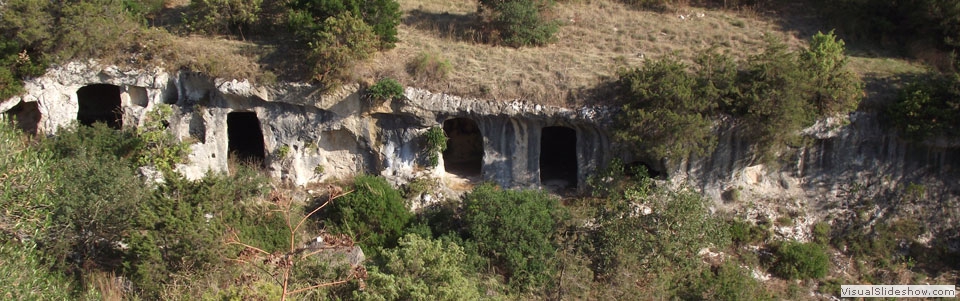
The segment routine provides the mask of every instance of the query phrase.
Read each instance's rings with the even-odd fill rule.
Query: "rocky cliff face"
[[[260,160],[274,177],[300,185],[311,182],[363,172],[381,174],[397,181],[424,174],[443,176],[445,172],[443,161],[436,167],[428,167],[424,159],[425,142],[422,137],[425,132],[449,119],[463,118],[475,123],[482,137],[481,178],[508,187],[540,187],[541,156],[557,150],[541,148],[542,128],[555,126],[571,129],[576,141],[567,152],[575,155],[575,163],[568,171],[572,183],[562,183],[568,188],[583,188],[586,176],[609,161],[613,157],[604,124],[610,118],[604,110],[589,108],[575,110],[544,106],[518,101],[501,102],[470,99],[409,88],[405,92],[406,99],[377,105],[363,99],[356,86],[346,87],[332,93],[321,94],[317,87],[305,84],[282,84],[266,87],[253,85],[246,81],[225,81],[190,72],[167,73],[160,70],[123,71],[113,67],[102,68],[91,61],[52,68],[46,75],[26,82],[26,94],[1,102],[0,112],[6,112],[24,128],[44,134],[51,134],[80,120],[110,116],[93,110],[118,110],[122,127],[135,127],[142,124],[145,114],[160,105],[171,105],[175,113],[169,122],[169,129],[181,140],[190,143],[189,163],[176,168],[189,178],[201,178],[205,172],[225,172],[235,154],[246,153],[248,159]],[[97,85],[97,91],[78,96],[78,89]],[[112,108],[109,99],[120,99]],[[244,124],[245,120],[254,120],[255,125]]]
[[[157,70],[124,71],[114,67],[102,67],[92,63],[78,63],[52,68],[46,75],[26,82],[26,94],[1,102],[0,109],[25,129],[51,135],[85,115],[84,104],[117,98],[122,127],[140,126],[146,113],[160,105],[171,105],[176,113],[168,125],[176,137],[191,144],[190,162],[177,169],[190,178],[227,170],[233,152],[243,151],[236,143],[261,140],[252,158],[260,160],[273,176],[298,185],[363,172],[381,174],[397,181],[425,174],[439,177],[448,172],[442,160],[436,168],[426,166],[424,132],[456,117],[474,123],[483,144],[472,148],[480,162],[479,178],[510,187],[537,187],[555,182],[562,187],[583,189],[587,176],[622,154],[615,153],[609,137],[611,112],[603,108],[589,107],[576,110],[517,101],[489,101],[464,98],[407,87],[404,100],[375,104],[362,98],[356,85],[325,94],[309,84],[286,83],[264,87],[244,81],[227,81],[189,72],[172,74]],[[852,186],[868,186],[892,190],[913,183],[925,184],[926,192],[943,202],[955,202],[960,190],[960,159],[956,159],[957,146],[944,143],[912,143],[884,131],[874,115],[859,112],[852,115],[847,123],[829,118],[804,132],[816,140],[810,145],[783,156],[789,164],[773,167],[758,165],[752,157],[749,141],[734,126],[718,129],[719,145],[711,155],[668,168],[671,181],[693,184],[715,200],[728,199],[732,191],[764,198],[798,198],[816,201],[834,201]],[[94,85],[115,86],[118,95],[98,95],[92,99],[80,99],[77,90]],[[254,127],[231,126],[231,114],[244,112],[256,117]],[[544,136],[545,128],[567,128],[573,137]],[[568,169],[557,169],[553,165],[575,160]],[[554,140],[574,141],[566,145]],[[464,154],[457,154],[455,160],[460,161]],[[467,143],[451,140],[451,145]]]

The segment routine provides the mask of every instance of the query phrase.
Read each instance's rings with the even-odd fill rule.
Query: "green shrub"
[[[960,108],[960,75],[945,75],[930,73],[921,76],[914,80],[907,83],[900,91],[896,102],[889,106],[886,112],[893,125],[908,139],[915,141],[921,141],[925,139],[942,135],[952,136],[960,128],[958,108]]]
[[[773,300],[762,284],[751,276],[750,271],[739,266],[733,260],[729,260],[711,270],[712,269],[705,269],[700,276],[691,284],[690,289],[681,291],[681,297],[687,297],[686,299],[713,300]],[[691,293],[691,291],[697,293],[697,295],[683,296],[683,293]]]
[[[407,72],[415,78],[419,82],[433,82],[445,80],[452,68],[451,62],[437,54],[427,53],[420,53],[407,64]]]
[[[152,165],[164,173],[166,177],[175,177],[173,170],[178,163],[182,163],[189,152],[189,144],[177,140],[171,132],[167,130],[165,123],[172,117],[173,113],[171,105],[161,104],[155,107],[152,111],[148,112],[141,126],[137,127],[136,132],[142,143],[137,160],[137,166],[143,166]]]
[[[362,299],[377,300],[479,300],[482,296],[476,273],[470,267],[465,265],[467,256],[462,247],[452,242],[428,239],[413,234],[409,234],[399,240],[397,248],[384,251],[384,266],[382,270],[371,272],[368,289],[359,295]]]
[[[339,232],[349,233],[359,245],[363,246],[365,251],[369,251],[375,254],[381,249],[390,248],[394,246],[409,223],[413,219],[413,215],[405,206],[400,192],[393,188],[384,178],[368,175],[357,175],[352,186],[353,191],[331,203],[326,211],[321,213],[328,227],[335,227]]]
[[[137,229],[128,240],[129,250],[125,259],[125,272],[144,296],[159,296],[175,275],[188,275],[216,268],[225,257],[235,256],[240,249],[225,242],[234,236],[244,242],[270,252],[287,249],[289,234],[286,230],[286,225],[279,213],[255,201],[267,191],[266,179],[252,168],[241,167],[232,175],[210,175],[198,181],[192,181],[181,178],[171,178],[157,188],[156,197],[148,199],[141,205],[135,224]]]
[[[789,241],[779,245],[776,250],[776,260],[773,267],[774,273],[783,278],[788,279],[818,279],[824,277],[829,269],[830,261],[827,253],[824,247],[815,243],[802,243],[793,241]]]
[[[615,132],[617,138],[627,143],[632,148],[656,160],[667,158],[673,162],[678,162],[690,154],[702,155],[712,150],[717,142],[712,130],[713,124],[710,115],[717,105],[714,99],[705,98],[696,76],[688,71],[688,67],[675,58],[667,58],[647,63],[643,67],[620,75],[620,84],[624,103],[623,112],[619,119],[620,126]]]
[[[426,142],[426,147],[424,151],[427,157],[428,166],[433,167],[438,166],[441,153],[447,149],[447,138],[442,128],[438,126],[434,126],[424,134]]]
[[[829,223],[821,221],[814,224],[812,230],[813,240],[817,243],[826,246],[830,241],[831,227]]]
[[[52,218],[52,224],[47,229],[47,246],[58,262],[68,263],[68,257],[72,258],[71,262],[77,264],[110,267],[119,252],[115,244],[128,238],[134,228],[134,223],[141,208],[150,196],[148,189],[128,162],[123,162],[120,158],[92,153],[83,152],[59,160],[56,167],[62,172],[51,195],[57,202]]]
[[[542,192],[528,190],[522,191],[502,190],[491,184],[482,184],[464,197],[464,206],[463,221],[466,237],[476,241],[480,255],[487,256],[515,289],[528,290],[548,285],[557,271],[555,263],[557,249],[551,238],[558,229],[565,212],[559,205],[557,200]]]
[[[729,222],[729,229],[731,236],[733,242],[739,245],[758,244],[767,240],[770,234],[768,229],[739,219],[734,219]]]
[[[544,13],[553,4],[553,0],[479,0],[480,13],[485,22],[489,24],[498,31],[499,38],[504,43],[512,47],[533,46],[541,46],[553,41],[553,36],[559,28],[559,23],[555,21],[545,20]]]
[[[374,101],[381,103],[387,100],[401,100],[404,96],[404,90],[402,84],[391,78],[385,78],[378,81],[372,86],[367,89],[367,97]]]
[[[833,31],[826,34],[819,32],[811,38],[809,48],[801,53],[801,59],[811,74],[813,94],[812,102],[816,108],[818,116],[827,116],[838,113],[845,113],[855,110],[863,94],[862,84],[858,76],[851,70],[846,67],[847,63],[843,40],[838,40]]]
[[[374,47],[385,48],[393,48],[398,40],[396,36],[396,27],[400,22],[401,13],[399,5],[395,0],[295,0],[290,2],[291,9],[288,15],[288,25],[298,37],[312,43],[315,39],[314,35],[318,32],[332,32],[336,31],[326,22],[332,17],[342,19],[344,15],[349,14],[360,19],[375,37]]]
[[[599,227],[591,233],[590,244],[592,267],[599,279],[608,279],[625,268],[641,266],[653,271],[669,268],[682,278],[687,274],[697,272],[702,262],[698,258],[698,252],[704,248],[724,249],[730,242],[730,235],[724,222],[710,213],[707,206],[708,202],[695,192],[687,189],[675,190],[655,187],[651,179],[643,179],[623,189],[621,193],[612,194],[605,205],[598,210],[595,219]],[[649,211],[645,214],[640,204],[648,207]]]
[[[350,73],[350,68],[358,61],[366,59],[376,50],[377,40],[372,28],[361,19],[348,12],[333,16],[323,21],[317,32],[310,32],[306,38],[308,51],[307,60],[311,66],[313,78],[326,86],[328,89],[339,85]],[[310,14],[291,16],[291,19],[309,20]]]
[[[259,16],[263,0],[198,0],[196,1],[191,1],[188,11],[185,15],[185,21],[192,30],[213,34],[235,34],[242,37],[245,31],[249,32],[252,26],[259,20]]]

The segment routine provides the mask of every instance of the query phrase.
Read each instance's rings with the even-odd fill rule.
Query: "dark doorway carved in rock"
[[[577,146],[577,135],[575,130],[571,128],[559,126],[550,126],[542,129],[540,152],[540,176],[541,184],[551,189],[563,189],[576,188],[578,183],[577,179],[578,171]]]
[[[260,122],[255,112],[233,112],[228,114],[227,119],[228,144],[229,152],[228,158],[241,162],[248,163],[258,166],[262,166],[265,155],[265,145]]]
[[[443,124],[443,130],[448,138],[447,147],[443,154],[444,167],[447,172],[466,177],[480,176],[482,168],[484,152],[483,137],[476,122],[470,119],[464,118],[456,118],[447,120]]]
[[[90,126],[97,122],[105,123],[109,127],[115,129],[120,129],[122,125],[121,91],[119,86],[107,84],[93,84],[81,88],[77,90],[78,102],[79,108],[77,116],[78,121],[82,125]]]

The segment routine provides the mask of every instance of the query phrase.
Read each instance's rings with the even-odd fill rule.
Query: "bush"
[[[373,32],[373,28],[351,13],[347,12],[326,19],[318,31],[309,33],[307,46],[308,50],[307,60],[311,66],[313,78],[326,86],[327,89],[337,86],[350,74],[350,68],[358,61],[366,59],[376,50],[377,39]],[[294,17],[309,21],[309,14]]]
[[[896,102],[887,108],[886,113],[894,126],[908,139],[915,141],[922,141],[929,138],[944,135],[953,137],[960,127],[960,100],[960,74],[946,75],[931,73],[923,75],[908,83],[901,89]]]
[[[400,22],[401,12],[398,3],[394,0],[327,0],[323,1],[309,0],[295,0],[290,2],[291,9],[288,15],[288,24],[297,36],[309,42],[314,41],[314,32],[334,31],[326,21],[332,17],[342,19],[344,14],[349,14],[357,18],[370,28],[371,33],[375,35],[375,47],[384,48],[393,48],[398,39],[396,37],[396,27]]]
[[[438,126],[434,126],[424,134],[426,141],[426,145],[425,152],[427,157],[428,165],[433,168],[439,164],[441,153],[447,149],[447,138],[442,128]]]
[[[398,82],[391,78],[385,78],[380,80],[375,84],[367,89],[367,97],[370,99],[381,103],[387,100],[401,100],[404,96],[404,87]]]
[[[711,300],[771,300],[773,299],[764,288],[759,281],[752,277],[749,270],[740,267],[733,260],[729,260],[721,265],[712,269],[705,269],[700,276],[691,286],[693,292],[697,292],[697,295],[686,296],[680,295],[688,299]]]
[[[407,72],[414,77],[416,81],[423,83],[428,82],[433,82],[445,80],[452,67],[450,62],[436,54],[426,53],[420,53],[407,64]]]
[[[773,267],[774,273],[783,278],[788,279],[819,279],[825,276],[829,268],[830,261],[827,253],[824,247],[815,243],[803,243],[791,241],[785,242],[778,246],[776,252],[776,260]]]
[[[499,39],[509,46],[515,47],[544,45],[553,41],[553,36],[559,28],[559,22],[544,20],[544,11],[554,4],[552,0],[480,0],[479,12],[485,23],[489,24],[498,31]]]
[[[243,37],[245,31],[249,32],[254,24],[259,20],[259,16],[263,0],[199,0],[197,1],[191,1],[185,22],[189,24],[191,30],[199,31],[214,34],[235,34]]]
[[[738,245],[757,244],[764,242],[769,238],[770,234],[768,229],[758,225],[754,225],[746,221],[738,219],[729,220],[729,230],[731,235],[732,241]]]
[[[58,261],[79,269],[80,265],[110,268],[117,268],[113,259],[118,257],[119,251],[116,244],[129,238],[133,229],[134,223],[143,205],[150,196],[149,191],[128,162],[122,162],[120,158],[88,152],[80,152],[75,155],[60,159],[56,167],[61,173],[51,197],[57,202],[52,218],[52,226],[48,228],[46,243],[48,248]]]
[[[499,269],[513,287],[522,291],[549,285],[549,280],[555,276],[556,270],[555,262],[557,246],[552,242],[552,237],[558,229],[565,212],[559,205],[557,200],[539,191],[527,191],[502,190],[491,184],[482,184],[465,196],[463,219],[466,238],[476,241],[480,254],[489,258]]]
[[[857,75],[846,67],[847,61],[844,52],[844,41],[836,38],[833,30],[826,34],[819,32],[812,37],[810,43],[810,48],[801,53],[801,59],[811,74],[813,94],[812,100],[819,116],[827,116],[839,113],[845,113],[855,110],[863,94],[861,81]]]
[[[447,242],[425,238],[413,234],[409,234],[399,240],[398,248],[384,251],[384,268],[380,271],[372,271],[369,281],[369,288],[360,295],[363,299],[380,300],[481,300],[481,292],[476,273],[470,267],[465,265],[467,256],[462,247],[452,242]]]
[[[380,250],[393,247],[409,223],[413,219],[413,215],[405,206],[400,192],[395,189],[383,178],[369,175],[357,175],[352,186],[352,192],[332,202],[328,210],[321,213],[326,222],[328,227],[333,227],[341,232],[350,234],[358,244],[375,254]]]
[[[643,179],[623,189],[621,193],[612,195],[605,206],[598,209],[595,219],[599,227],[591,233],[590,243],[593,269],[600,279],[606,279],[620,272],[622,268],[641,266],[651,271],[669,268],[680,276],[697,271],[701,263],[697,253],[703,248],[724,249],[731,241],[725,222],[709,213],[708,202],[695,192],[685,189],[674,190],[654,187],[651,179]],[[646,213],[640,208],[641,204],[650,209]]]
[[[678,162],[691,154],[702,155],[712,150],[717,142],[712,130],[713,124],[710,115],[718,104],[712,99],[706,98],[696,76],[688,72],[688,67],[674,58],[667,58],[645,64],[639,68],[621,75],[619,83],[622,90],[621,95],[624,101],[623,112],[619,119],[620,126],[615,132],[617,138],[628,143],[630,147],[655,160],[666,158],[673,162]]]

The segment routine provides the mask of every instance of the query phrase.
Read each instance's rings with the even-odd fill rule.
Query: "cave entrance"
[[[21,102],[6,112],[11,124],[12,124],[23,131],[30,134],[36,134],[41,117],[41,115],[38,102]]]
[[[577,143],[576,131],[571,128],[559,126],[550,126],[542,129],[540,152],[540,176],[541,184],[549,188],[559,190],[570,188],[575,188],[577,184],[578,164],[576,147]]]
[[[444,167],[447,172],[466,177],[471,177],[480,176],[482,168],[484,152],[483,143],[483,137],[476,122],[470,119],[464,118],[455,118],[444,121],[443,126],[444,133],[448,138],[447,143],[447,147],[443,154]]]
[[[121,91],[119,86],[107,84],[95,84],[82,87],[77,90],[79,108],[77,118],[81,125],[90,126],[97,122],[104,122],[108,127],[119,130],[122,126]]]
[[[227,115],[228,146],[229,150],[228,158],[244,163],[251,163],[254,165],[262,166],[265,156],[265,151],[264,140],[259,120],[255,112],[232,112]]]

